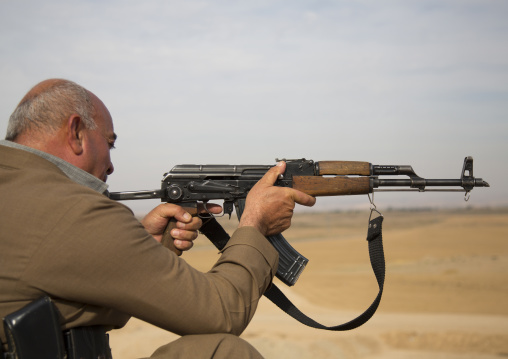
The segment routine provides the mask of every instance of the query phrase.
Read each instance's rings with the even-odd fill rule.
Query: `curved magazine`
[[[289,286],[293,286],[297,281],[309,260],[301,254],[289,244],[282,234],[266,237],[269,241],[279,253],[279,262],[276,277],[280,279],[284,283]],[[245,200],[241,199],[235,203],[238,219],[240,219],[244,209],[245,204]]]

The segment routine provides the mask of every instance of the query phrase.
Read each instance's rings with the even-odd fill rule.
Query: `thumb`
[[[258,183],[266,185],[271,186],[275,183],[279,176],[280,175],[284,173],[286,168],[286,163],[282,161],[277,163],[274,167],[270,168],[266,173],[258,182]]]

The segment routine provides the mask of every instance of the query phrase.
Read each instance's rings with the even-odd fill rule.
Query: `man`
[[[159,243],[170,217],[177,219],[177,227],[172,232],[175,247],[182,250],[190,249],[201,225],[201,220],[186,213],[181,207],[170,204],[160,204],[139,223],[128,208],[104,196],[107,177],[115,171],[109,155],[116,138],[111,117],[105,105],[92,93],[70,81],[58,79],[42,81],[28,92],[11,116],[5,141],[0,141],[0,227],[2,231],[0,242],[0,318],[45,295],[52,297],[60,314],[63,329],[92,326],[104,326],[107,330],[121,327],[133,316],[180,335],[180,339],[158,349],[151,358],[187,357],[192,358],[261,358],[257,351],[238,337],[251,320],[261,296],[270,284],[277,267],[278,255],[264,236],[281,232],[289,227],[295,203],[311,206],[316,200],[300,191],[272,186],[278,175],[284,172],[285,164],[280,163],[269,171],[250,192],[242,218],[236,231],[213,268],[207,274],[197,271]],[[2,330],[1,339],[5,349],[6,338]],[[210,211],[217,213],[221,208],[211,206]]]

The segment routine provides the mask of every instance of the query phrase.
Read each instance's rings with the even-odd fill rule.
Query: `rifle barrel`
[[[415,177],[407,179],[384,179],[376,177],[372,179],[372,187],[376,189],[380,187],[408,187],[422,190],[428,187],[462,187],[464,191],[469,191],[474,187],[491,187],[488,183],[480,178],[449,179],[426,179],[418,177]]]

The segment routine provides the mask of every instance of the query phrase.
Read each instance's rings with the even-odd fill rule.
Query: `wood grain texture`
[[[362,175],[369,176],[371,164],[369,162],[347,161],[318,161],[319,169],[319,175]]]
[[[366,194],[370,192],[369,179],[368,177],[356,177],[352,178],[346,177],[330,177],[308,176],[293,176],[293,188],[299,190],[312,196],[336,196],[347,195]]]

